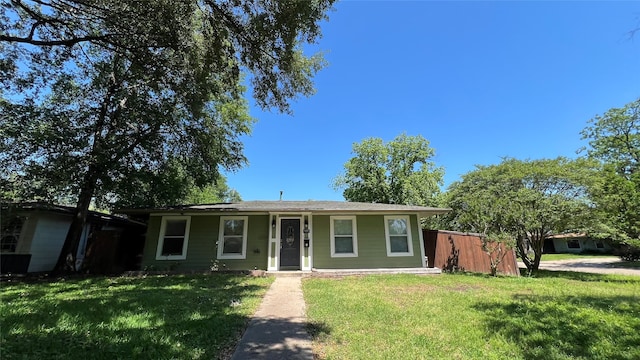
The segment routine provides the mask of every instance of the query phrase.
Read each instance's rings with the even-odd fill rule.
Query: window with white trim
[[[218,259],[246,259],[248,216],[222,216],[220,220],[220,228],[218,240]]]
[[[162,219],[157,251],[156,260],[185,260],[187,251],[190,225],[190,216],[164,216]]]
[[[331,257],[357,257],[358,253],[356,223],[356,216],[331,216],[330,219],[331,245],[330,243],[331,251]]]
[[[409,216],[384,216],[385,224],[385,234],[386,240],[387,256],[413,256],[413,246],[411,232],[410,221]]]
[[[3,216],[2,219],[0,235],[0,252],[5,253],[15,253],[26,218],[22,216]]]

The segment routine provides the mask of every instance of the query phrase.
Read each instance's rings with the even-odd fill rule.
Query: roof
[[[117,211],[126,214],[158,213],[193,212],[247,212],[268,213],[270,212],[281,213],[309,212],[314,213],[417,213],[421,216],[427,216],[447,213],[452,209],[407,205],[353,202],[335,201],[246,201],[234,203],[224,203],[193,205],[184,205],[152,209],[124,209]]]
[[[582,238],[587,237],[587,234],[585,233],[568,233],[564,234],[559,234],[546,236],[547,239],[557,239],[576,238]]]
[[[0,210],[3,212],[12,209],[16,211],[25,212],[41,211],[46,212],[61,214],[72,216],[75,212],[76,207],[42,202],[19,202],[15,203],[11,202],[2,202],[0,205]],[[107,223],[113,223],[132,224],[143,225],[143,223],[122,217],[122,216],[115,215],[89,210],[86,218]]]

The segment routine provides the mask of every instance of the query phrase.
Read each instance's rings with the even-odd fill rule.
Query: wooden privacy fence
[[[473,272],[490,273],[491,269],[489,255],[483,251],[481,238],[477,235],[457,232],[436,230],[423,230],[423,235],[426,259],[429,268],[438,267],[445,271],[456,271],[456,270]],[[498,274],[518,275],[520,274],[514,249],[506,250],[506,254],[498,267]],[[502,250],[505,251],[504,245],[500,244]]]

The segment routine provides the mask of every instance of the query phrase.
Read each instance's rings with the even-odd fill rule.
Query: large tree
[[[582,131],[583,139],[589,140],[589,146],[585,149],[588,157],[599,161],[602,166],[602,171],[597,182],[591,188],[592,198],[596,205],[596,211],[600,218],[600,227],[594,229],[594,235],[615,240],[627,246],[635,247],[640,258],[640,98],[620,108],[612,108],[602,115],[598,115],[589,121],[589,125]]]
[[[47,75],[68,64],[64,62],[89,62],[91,56],[82,46],[88,44],[121,56],[156,75],[171,80],[168,74],[180,70],[190,74],[194,90],[202,90],[200,80],[212,76],[235,86],[244,69],[252,75],[251,83],[258,106],[288,111],[290,99],[300,94],[308,95],[313,92],[312,76],[324,64],[320,55],[304,56],[302,49],[303,43],[313,43],[321,36],[319,22],[323,20],[335,0],[300,1],[296,0],[271,1],[263,0],[176,0],[169,1],[103,0],[4,0],[0,4],[0,80],[6,86],[11,85],[23,89],[47,80]],[[234,90],[223,86],[211,91],[224,92]],[[21,71],[26,69],[31,70],[26,77]],[[177,56],[168,57],[166,50]],[[200,52],[193,53],[195,46]]]
[[[449,216],[450,226],[457,230],[481,233],[489,238],[503,238],[508,235],[515,239],[518,253],[529,270],[537,270],[540,262],[545,237],[554,233],[582,229],[590,224],[589,209],[590,204],[586,190],[589,183],[594,180],[594,171],[591,163],[581,160],[570,160],[565,158],[534,160],[520,160],[508,158],[497,165],[479,166],[475,170],[463,175],[462,180],[452,184],[446,193],[447,205],[454,210]]]
[[[96,0],[22,1],[3,2],[0,16],[0,80],[3,86],[0,95],[0,163],[2,184],[11,184],[11,178],[31,183],[34,193],[70,194],[77,200],[77,209],[57,265],[60,270],[69,256],[73,258],[90,202],[117,204],[140,188],[157,195],[168,189],[167,197],[176,196],[166,185],[194,184],[201,187],[216,181],[220,166],[233,171],[245,162],[239,137],[249,132],[252,120],[248,115],[241,73],[248,72],[258,106],[289,112],[289,99],[313,93],[312,76],[323,64],[321,57],[303,55],[302,43],[315,41],[320,35],[318,25],[333,1],[208,1],[186,0],[170,1]],[[147,199],[149,205],[167,200],[167,198]]]
[[[343,195],[347,201],[435,206],[443,179],[444,170],[432,161],[435,151],[429,145],[428,140],[421,136],[409,136],[402,134],[386,144],[379,138],[368,138],[359,143],[353,144],[353,157],[344,165],[345,171],[334,180],[333,184],[335,189],[344,189]]]

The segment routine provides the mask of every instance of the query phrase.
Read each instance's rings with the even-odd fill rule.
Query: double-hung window
[[[156,258],[156,260],[185,260],[186,258],[190,224],[190,216],[164,216],[162,220]]]
[[[384,216],[385,224],[385,232],[386,240],[387,256],[413,256],[413,246],[411,232],[410,221],[409,216]]]
[[[246,259],[248,216],[222,216],[220,220],[220,228],[218,242],[218,252],[217,250],[218,259]]]
[[[331,245],[330,243],[332,257],[357,257],[358,253],[356,225],[356,216],[332,216],[330,219]]]
[[[21,232],[26,218],[21,216],[8,216],[4,215],[0,220],[3,220],[0,223],[0,252],[5,253],[15,253],[16,251]]]

